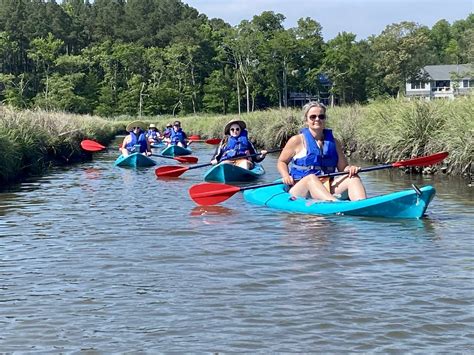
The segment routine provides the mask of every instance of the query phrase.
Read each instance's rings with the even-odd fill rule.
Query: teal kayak
[[[414,187],[413,189],[377,196],[357,201],[337,201],[333,202],[323,201],[318,201],[302,198],[290,199],[291,195],[286,190],[283,184],[247,190],[244,191],[244,197],[247,202],[289,212],[320,215],[327,215],[329,214],[397,218],[421,218],[435,194],[435,189],[431,186],[427,186],[420,188]]]
[[[260,164],[254,164],[254,168],[250,170],[231,164],[225,163],[221,163],[214,166],[209,170],[207,172],[204,177],[204,181],[210,181],[226,183],[235,182],[243,182],[255,180],[266,172]]]
[[[179,156],[188,155],[192,154],[192,151],[190,149],[181,147],[176,145],[170,145],[161,152],[162,155],[174,157],[175,156]]]
[[[165,143],[161,142],[156,142],[158,143],[150,143],[151,148],[161,148],[165,146]]]
[[[152,166],[156,165],[155,161],[148,157],[140,153],[134,153],[125,157],[121,155],[117,158],[114,164],[115,166],[128,167],[143,167]]]

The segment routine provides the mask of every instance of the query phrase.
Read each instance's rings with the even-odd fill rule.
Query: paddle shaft
[[[201,205],[211,205],[225,201],[236,193],[247,190],[260,188],[283,184],[283,182],[279,181],[277,182],[250,186],[240,187],[217,183],[205,183],[192,186],[189,190],[190,197],[197,203]],[[441,152],[428,156],[420,157],[388,164],[384,164],[360,169],[358,172],[364,172],[384,169],[396,167],[419,166],[426,166],[438,163],[448,156],[448,152]],[[338,172],[320,175],[318,176],[319,178],[339,176],[349,174],[348,170],[347,171]]]
[[[386,164],[374,166],[370,167],[362,168],[357,172],[359,173],[385,169],[394,167],[395,162],[392,164]],[[240,188],[240,191],[248,190],[257,188],[264,187],[272,186],[282,184],[282,182],[274,182],[272,183],[265,184],[259,185],[255,185],[243,187]],[[318,178],[333,177],[350,174],[349,173],[348,171],[343,171],[341,172],[337,172],[320,175],[318,175]],[[398,167],[404,166],[404,165],[400,163],[404,163],[400,161]],[[408,162],[407,160],[407,165],[409,165]]]
[[[249,155],[236,157],[225,159],[221,161],[230,161],[234,160],[243,159],[260,155],[262,153],[256,153]],[[187,167],[187,170],[189,170],[204,167],[214,165],[211,163],[204,163],[202,164],[195,165],[193,166]],[[267,151],[267,153],[271,153],[276,152],[282,150],[280,149],[275,149]]]

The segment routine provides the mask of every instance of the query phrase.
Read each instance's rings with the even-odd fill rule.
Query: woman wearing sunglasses
[[[333,137],[332,130],[324,128],[327,119],[325,106],[317,102],[310,102],[303,107],[303,118],[307,127],[303,128],[300,133],[290,138],[284,148],[278,160],[277,167],[284,184],[291,186],[289,193],[296,197],[312,198],[318,200],[334,201],[338,199],[333,195],[339,195],[344,198],[348,197],[353,201],[367,198],[365,189],[357,173],[360,168],[349,165],[338,140]],[[333,179],[322,180],[317,175],[331,173],[336,171],[345,171],[349,174]],[[292,164],[289,170],[290,161]]]
[[[220,162],[230,163],[249,170],[253,168],[255,162],[260,162],[264,159],[267,152],[266,150],[262,150],[259,155],[247,158],[246,156],[256,154],[256,151],[253,145],[248,138],[248,133],[245,122],[241,120],[232,120],[227,123],[224,129],[224,136],[220,144],[217,149],[215,154],[211,161],[212,164],[215,165]],[[232,159],[240,157],[240,159]]]
[[[127,125],[126,130],[130,133],[124,139],[121,146],[120,150],[124,158],[130,154],[139,152],[149,156],[152,154],[150,144],[146,137],[145,130],[146,125],[141,121],[133,121]]]

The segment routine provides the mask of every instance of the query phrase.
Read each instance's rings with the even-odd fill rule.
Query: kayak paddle
[[[92,140],[82,140],[80,144],[82,148],[83,149],[90,152],[97,152],[106,149],[106,147]]]
[[[189,190],[189,195],[193,201],[200,205],[213,205],[224,201],[233,196],[236,192],[282,184],[282,182],[274,182],[265,184],[241,187],[218,183],[203,183],[192,186]],[[433,165],[442,161],[448,156],[448,152],[441,152],[432,155],[386,164],[370,167],[360,169],[358,173],[397,167],[422,166],[426,166]],[[344,171],[321,175],[317,176],[321,178],[345,175],[349,173]]]
[[[190,143],[193,142],[203,142],[211,145],[215,145],[220,144],[221,140],[220,138],[213,138],[205,140],[199,139],[193,139],[193,137],[192,135],[189,139]]]
[[[97,142],[96,142],[92,140],[83,140],[80,144],[82,148],[83,149],[90,152],[98,152],[103,150],[107,148],[106,147]],[[195,163],[199,162],[197,157],[189,156],[178,156],[176,157],[166,156],[158,154],[152,154],[152,156],[170,159],[173,159],[179,162],[184,163]]]
[[[203,167],[211,166],[213,163],[206,163],[187,167],[179,166],[173,165],[175,166],[161,166],[155,169],[155,175],[158,177],[178,177],[186,171]],[[255,153],[255,154],[226,159],[224,160],[235,160],[248,157],[252,157],[260,155],[262,153]],[[266,152],[271,153],[276,152],[282,149],[274,149]]]

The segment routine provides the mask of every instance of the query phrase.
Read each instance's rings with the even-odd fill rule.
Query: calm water
[[[474,349],[474,290],[473,191],[462,181],[454,178],[408,176],[393,170],[365,173],[363,177],[370,196],[408,188],[413,181],[419,185],[433,184],[438,192],[424,220],[389,220],[338,216],[324,217],[289,214],[247,204],[238,193],[220,206],[198,207],[188,198],[187,189],[201,180],[206,168],[187,171],[178,179],[167,181],[155,179],[154,168],[132,170],[112,167],[116,151],[98,154],[91,163],[51,171],[49,175],[20,185],[0,194],[0,351],[75,352],[175,351],[208,352],[401,352],[407,351],[469,353]],[[262,183],[277,178],[274,155],[263,161],[267,171]],[[196,143],[194,154],[206,163],[213,149]],[[158,164],[169,165],[175,162],[161,159]]]

